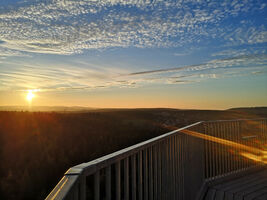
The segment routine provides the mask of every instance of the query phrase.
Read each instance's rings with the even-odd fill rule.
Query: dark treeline
[[[68,168],[74,165],[89,161],[96,158],[121,149],[164,133],[168,131],[164,125],[169,125],[179,127],[201,120],[220,119],[247,118],[267,117],[267,112],[246,112],[237,110],[221,111],[173,110],[175,109],[133,109],[131,110],[100,110],[81,113],[15,112],[0,112],[0,199],[8,199],[12,200],[23,199],[44,199],[60,179]]]

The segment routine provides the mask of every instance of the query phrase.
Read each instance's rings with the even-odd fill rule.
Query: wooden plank
[[[207,194],[205,198],[205,200],[215,200],[216,190],[214,189],[209,189]]]
[[[253,192],[254,193],[250,193],[249,195],[244,196],[244,200],[252,200],[256,199],[256,198],[261,196],[267,193],[267,187],[265,187],[261,189]]]
[[[266,200],[267,198],[267,193],[264,194],[255,198],[255,200]]]
[[[241,191],[234,193],[236,199],[239,200],[243,200],[244,196],[252,193],[255,191],[257,191],[265,187],[267,187],[267,179],[263,180],[258,182],[254,185],[248,188],[242,189]]]

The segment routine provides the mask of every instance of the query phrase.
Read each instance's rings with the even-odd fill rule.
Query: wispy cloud
[[[4,59],[11,56],[24,57],[29,57],[30,55],[24,52],[18,50],[14,50],[9,48],[4,48],[0,46],[0,60],[1,58]],[[1,42],[0,44],[1,46]]]
[[[216,52],[212,53],[211,55],[212,57],[221,58],[237,57],[244,56],[248,56],[261,55],[266,54],[267,50],[264,46],[251,46],[253,47],[239,48],[232,49],[234,48],[230,48]]]
[[[208,79],[217,79],[221,78],[247,75],[251,74],[260,75],[267,70],[267,54],[262,54],[260,55],[242,56],[224,59],[215,59],[203,64],[183,66],[170,68],[165,68],[154,70],[131,72],[125,73],[125,70],[112,69],[84,68],[77,66],[46,66],[46,67],[39,65],[24,65],[22,68],[20,63],[13,64],[11,68],[0,67],[0,90],[17,90],[40,89],[40,91],[54,91],[77,90],[93,90],[107,88],[131,88],[144,87],[150,84],[188,84],[207,80]]]
[[[122,75],[125,76],[145,75],[148,74],[161,73],[179,71],[198,71],[211,69],[222,68],[226,68],[224,67],[230,68],[236,66],[240,66],[244,67],[247,66],[251,67],[251,63],[254,66],[260,65],[261,66],[266,67],[267,61],[267,55],[263,54],[259,54],[261,55],[250,55],[234,57],[222,59],[218,59],[212,60],[206,63],[202,64],[191,65],[187,66],[170,68],[164,69],[153,70],[136,72],[128,74]]]

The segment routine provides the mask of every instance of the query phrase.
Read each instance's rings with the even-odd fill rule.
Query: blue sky
[[[134,0],[128,1],[107,0],[103,1],[87,0],[83,1],[75,0],[49,0],[45,1],[14,0],[0,2],[0,92],[1,97],[0,105],[22,105],[26,103],[22,97],[27,90],[35,90],[38,94],[34,105],[77,105],[97,107],[144,107],[225,108],[235,106],[255,106],[266,105],[267,99],[267,53],[267,32],[266,28],[267,16],[267,5],[265,1],[252,0],[240,1],[194,1],[138,1]],[[218,89],[223,92],[218,97]]]

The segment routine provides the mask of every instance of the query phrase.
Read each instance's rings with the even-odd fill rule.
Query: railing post
[[[138,154],[138,200],[142,200],[143,198],[143,179],[142,172],[143,174],[142,170],[143,172],[142,167],[143,162],[142,159],[143,161],[142,156],[142,152],[141,150]]]
[[[161,141],[158,145],[158,149],[157,160],[158,168],[157,166],[158,170],[157,174],[158,180],[158,188],[157,186],[158,193],[157,195],[159,200],[162,199],[162,143]]]
[[[129,158],[125,158],[124,161],[124,200],[128,200],[129,198]]]
[[[131,156],[131,174],[132,182],[131,186],[132,194],[132,200],[136,200],[136,155],[132,155],[134,156]]]
[[[153,178],[154,176],[153,180],[154,178],[153,184],[154,182],[154,199],[158,199],[157,194],[158,196],[157,187],[158,181],[157,177],[158,171],[158,166],[157,159],[158,153],[157,148],[159,144],[158,144],[154,146],[153,149],[153,163],[154,169],[153,173],[154,171]]]
[[[97,171],[94,175],[94,200],[99,200],[100,198],[100,182],[99,178],[100,180],[99,175],[99,171]]]
[[[143,161],[144,159],[144,164],[143,162],[144,166],[144,200],[148,200],[148,175],[149,177],[148,170],[148,155],[147,150],[143,150],[144,156]]]
[[[153,147],[149,147],[148,152],[149,150],[149,163],[148,167],[149,171],[149,200],[153,200],[153,167],[154,169],[153,160],[153,151],[152,153]]]
[[[115,178],[116,184],[116,200],[121,200],[121,166],[120,161],[117,161],[115,165],[115,174],[116,180]]]
[[[82,175],[81,174],[80,187],[80,192],[81,200],[86,200],[86,176]]]
[[[105,181],[106,197],[107,200],[111,200],[111,166],[107,166],[109,167],[106,167],[105,172],[106,176]]]

